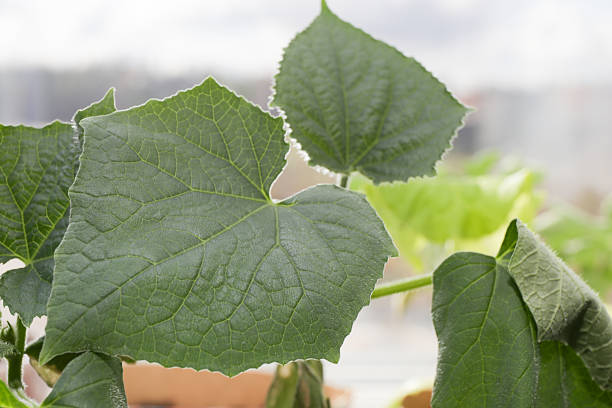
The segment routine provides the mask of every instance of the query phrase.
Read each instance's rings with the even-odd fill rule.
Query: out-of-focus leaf
[[[0,380],[0,407],[5,408],[31,408],[31,405],[27,405],[15,396],[4,382]]]
[[[434,178],[414,179],[406,183],[399,183],[374,185],[362,176],[357,175],[352,178],[350,185],[351,189],[363,192],[381,217],[400,251],[400,255],[409,261],[415,269],[420,270],[430,268],[452,252],[466,249],[494,254],[508,222],[517,217],[528,220],[534,217],[541,200],[540,196],[534,192],[535,173],[524,169],[505,175],[488,174],[480,176],[458,175],[447,173]],[[441,248],[431,261],[427,260],[428,254],[436,246]]]
[[[554,208],[537,217],[535,221],[535,228],[551,247],[578,273],[584,278],[587,283],[599,292],[605,300],[610,301],[612,297],[612,217],[606,217],[605,206],[600,217],[595,217],[582,213],[577,209],[565,207],[566,208]]]
[[[266,401],[266,408],[329,408],[330,403],[324,392],[323,373],[322,363],[318,360],[309,360],[305,361],[298,361],[277,367],[276,374],[272,384],[269,389]]]

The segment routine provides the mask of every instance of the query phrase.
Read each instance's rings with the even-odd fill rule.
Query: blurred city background
[[[356,179],[352,186],[378,201],[382,219],[396,219],[398,227],[390,232],[403,255],[388,268],[388,278],[430,271],[449,253],[457,249],[494,251],[509,220],[520,215],[609,302],[612,285],[612,29],[612,1],[600,0],[585,2],[565,0],[515,1],[455,0],[328,0],[329,7],[342,18],[419,60],[463,102],[474,108],[441,169],[439,179],[418,180],[399,187],[423,200],[433,200],[429,212],[416,219],[414,214],[385,205],[389,193]],[[115,87],[118,108],[125,108],[191,87],[209,75],[266,109],[282,48],[320,12],[318,0],[196,1],[34,1],[0,0],[0,123],[38,125],[57,119],[69,122],[75,111],[102,97],[109,87]],[[361,313],[343,347],[339,365],[327,364],[327,379],[332,385],[350,390],[353,407],[381,407],[400,396],[403,389],[433,380],[437,347],[429,313],[430,291],[424,290],[414,296],[376,300]],[[318,182],[336,182],[335,177],[309,168],[293,149],[286,173],[276,182],[272,193],[280,199]],[[467,236],[452,224],[473,226]]]

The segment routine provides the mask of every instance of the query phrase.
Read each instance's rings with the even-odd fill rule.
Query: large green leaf
[[[127,403],[123,383],[121,362],[118,358],[87,352],[74,359],[68,364],[51,392],[41,405],[41,407],[58,408],[96,408],[100,407],[117,408],[127,408]]]
[[[434,274],[433,282],[434,288],[432,313],[439,344],[439,356],[432,407],[533,407],[538,375],[538,347],[535,338],[535,326],[507,270],[492,257],[474,253],[456,253],[441,264]]]
[[[612,390],[612,321],[604,305],[595,293],[520,221],[515,220],[510,225],[498,256],[506,264],[536,322],[539,341],[556,340],[571,346],[582,359],[592,377],[603,389]]]
[[[283,121],[265,113],[209,78],[203,84],[162,101],[153,100],[130,110],[83,120],[85,143],[79,172],[71,191],[71,223],[56,254],[56,268],[48,315],[47,334],[41,356],[42,363],[61,353],[90,349],[159,362],[164,365],[219,370],[231,375],[266,362],[282,362],[302,358],[324,358],[337,362],[341,345],[360,309],[366,304],[387,259],[396,252],[384,226],[363,196],[331,185],[313,187],[277,204],[270,199],[268,189],[283,167],[288,148],[284,141]]]
[[[292,129],[292,135],[302,146],[311,158],[311,163],[345,174],[358,170],[378,183],[383,181],[406,180],[410,177],[434,174],[434,166],[446,149],[467,111],[446,89],[441,83],[412,58],[407,57],[393,47],[375,39],[334,15],[323,1],[321,13],[306,30],[297,35],[285,51],[276,80],[273,104],[282,108]]]
[[[56,122],[42,128],[0,125],[0,263],[16,257],[25,263],[25,267],[5,272],[0,279],[0,297],[13,313],[18,314],[27,326],[35,316],[44,315],[50,291],[54,264],[53,253],[62,238],[67,226],[69,201],[67,191],[73,181],[80,149],[71,124]],[[114,110],[114,101],[110,92],[105,98],[101,108],[96,104],[81,113],[77,120],[95,111],[108,113]]]

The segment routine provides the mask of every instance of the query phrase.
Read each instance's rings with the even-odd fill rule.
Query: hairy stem
[[[376,298],[386,296],[397,293],[408,291],[427,286],[432,284],[432,274],[421,275],[407,278],[384,284],[375,288],[372,294],[371,298]]]
[[[14,330],[15,332],[15,345],[17,352],[12,355],[7,357],[8,365],[8,386],[14,389],[23,389],[22,378],[22,368],[23,356],[25,348],[26,328],[18,316]]]

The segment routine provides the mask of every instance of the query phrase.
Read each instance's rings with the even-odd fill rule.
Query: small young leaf
[[[69,363],[49,395],[42,403],[40,407],[59,408],[67,407],[92,408],[104,407],[115,408],[127,408],[127,403],[123,383],[121,362],[118,358],[87,352],[74,359]]]
[[[510,224],[498,257],[505,262],[536,322],[539,341],[556,340],[569,345],[581,357],[594,380],[605,390],[612,391],[612,321],[605,306],[595,293],[520,221],[516,220]]]
[[[612,406],[612,392],[604,391],[594,382],[579,356],[574,352],[572,348],[559,342],[544,342],[540,344],[541,364],[538,387],[536,408],[572,408],[576,407],[585,408],[604,408]]]
[[[162,101],[153,100],[133,109],[84,120],[85,142],[79,172],[71,191],[71,223],[56,254],[56,266],[45,342],[40,356],[43,364],[55,355],[92,349],[161,363],[167,366],[187,366],[199,369],[217,370],[233,375],[266,362],[285,362],[296,359],[321,358],[337,361],[341,345],[360,309],[366,304],[387,259],[396,252],[383,224],[362,195],[329,185],[310,188],[279,204],[269,198],[269,188],[283,167],[288,148],[284,141],[283,120],[270,116],[209,78],[203,84]]]
[[[535,337],[535,326],[507,270],[492,257],[474,253],[456,253],[442,263],[434,273],[433,281],[434,289],[432,311],[434,324],[439,344],[439,352],[437,372],[432,400],[432,407],[509,407],[532,407],[538,376],[538,352]]]
[[[55,122],[41,129],[22,126],[0,126],[0,263],[16,257],[25,263],[25,267],[5,272],[0,279],[0,297],[12,312],[20,316],[25,325],[29,325],[34,317],[44,315],[50,291],[54,264],[53,253],[63,236],[68,222],[69,201],[67,192],[74,179],[80,148],[76,142],[72,125],[67,123]],[[115,110],[111,93],[106,95],[103,108],[98,109],[96,104],[81,113],[79,119],[95,111],[109,113],[110,109]]]
[[[407,57],[394,48],[377,40],[334,15],[323,2],[321,13],[306,30],[297,35],[285,51],[276,80],[273,104],[282,108],[292,129],[292,135],[308,153],[312,163],[343,174],[359,171],[377,183],[385,181],[406,180],[410,177],[434,174],[434,165],[450,145],[450,141],[460,125],[467,111],[446,89],[441,83],[412,58]]]

